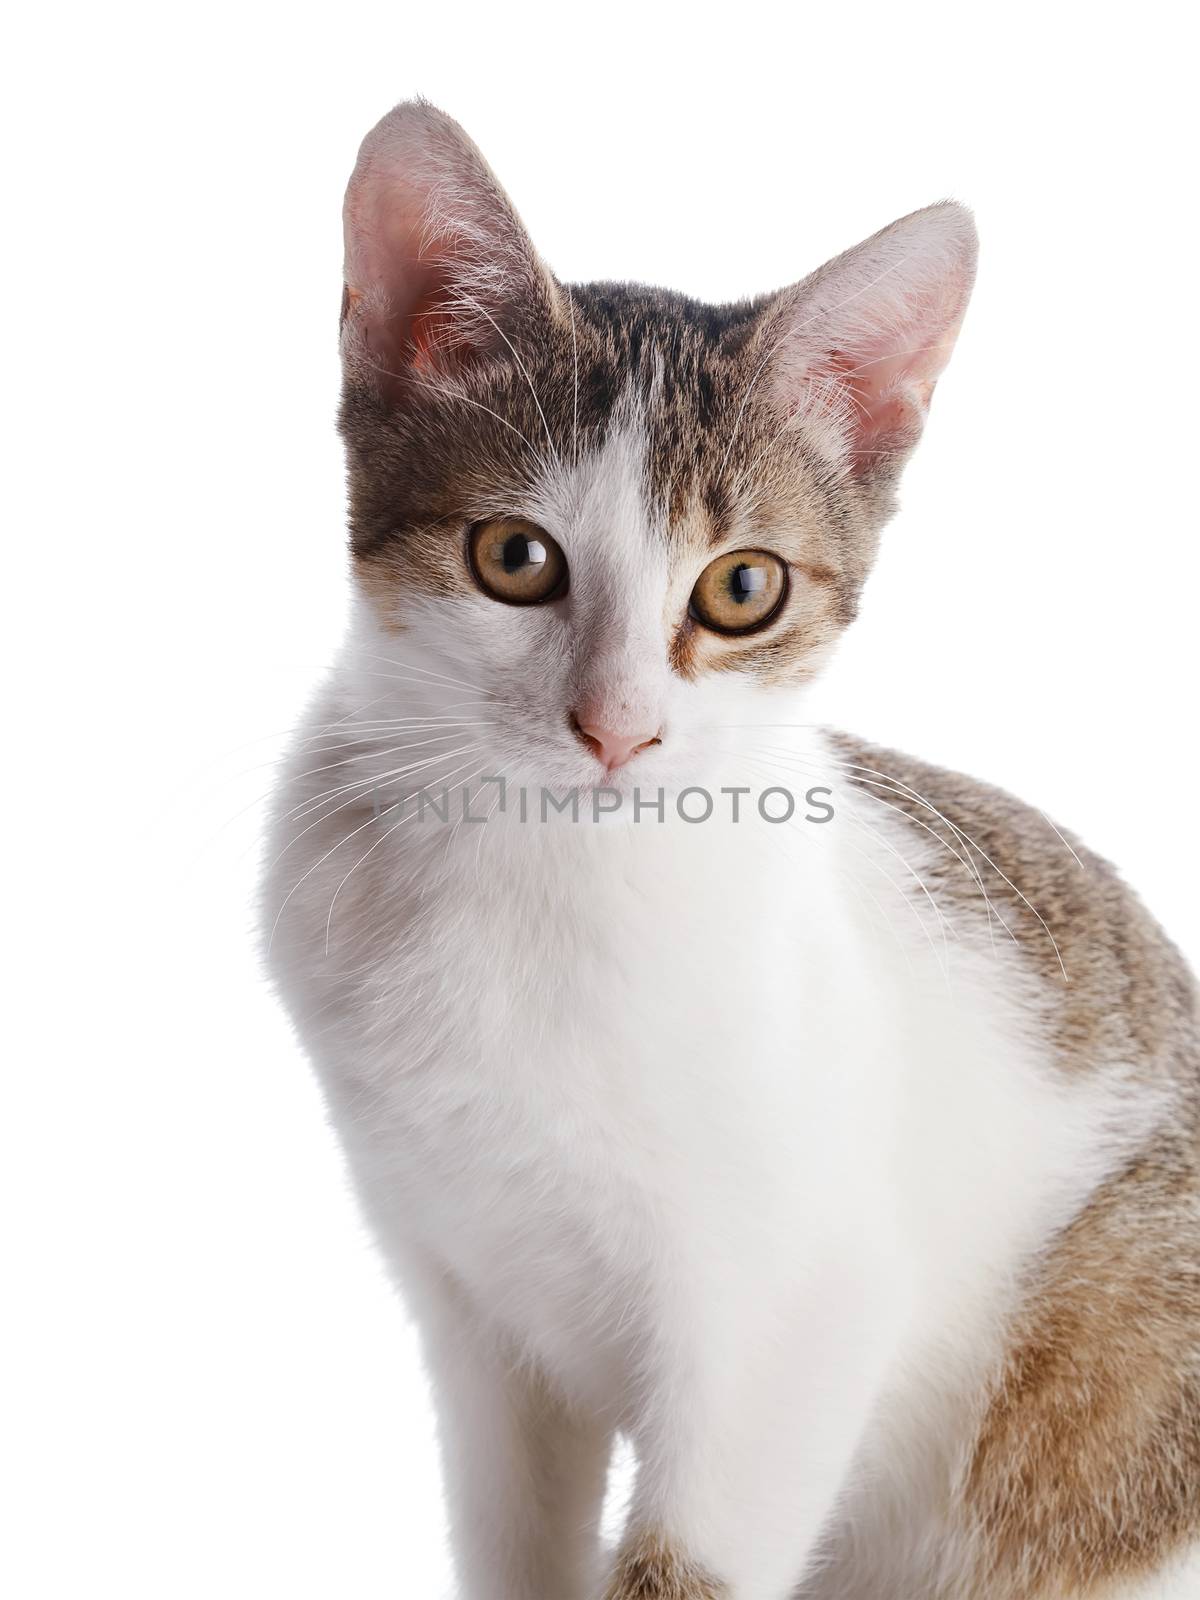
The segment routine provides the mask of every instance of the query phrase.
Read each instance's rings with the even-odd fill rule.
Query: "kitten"
[[[348,190],[342,340],[355,602],[346,648],[311,712],[279,790],[264,897],[271,970],[323,1084],[367,1218],[420,1326],[437,1402],[461,1595],[475,1600],[1001,1600],[1200,1595],[1200,1098],[1195,989],[1176,951],[1109,867],[1002,792],[805,723],[805,688],[848,623],[973,284],[975,234],[967,212],[945,203],[906,217],[783,292],[721,308],[626,284],[563,285],[540,261],[492,172],[457,125],[429,105],[400,105],[367,136]],[[607,1559],[596,1530],[615,1433],[633,1442],[638,1471],[623,1547]]]

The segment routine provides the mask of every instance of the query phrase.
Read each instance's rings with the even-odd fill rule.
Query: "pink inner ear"
[[[429,235],[418,195],[401,184],[383,186],[369,180],[347,202],[347,233],[355,248],[347,251],[349,309],[372,363],[385,375],[399,376],[406,367],[424,371],[438,363],[449,365],[479,338],[477,325],[471,319],[453,314],[456,257],[452,240]]]
[[[848,426],[853,438],[852,447],[861,464],[869,469],[871,457],[902,447],[906,440],[915,439],[923,423],[936,383],[952,349],[955,336],[951,333],[935,344],[896,351],[889,347],[879,355],[868,355],[871,345],[866,343],[858,356],[839,350],[831,351],[823,365],[845,393],[848,404]],[[918,329],[913,329],[913,338],[920,337]]]
[[[552,280],[541,265],[509,201],[477,149],[454,121],[426,103],[409,102],[395,108],[365,138],[347,192],[344,211],[346,303],[343,346],[348,362],[367,366],[382,385],[398,393],[406,373],[458,367],[475,355],[496,349],[503,337],[500,330],[520,306],[550,313],[553,301]]]
[[[866,476],[909,449],[919,435],[934,387],[951,354],[974,278],[975,234],[968,212],[948,203],[912,214],[826,266],[784,302],[784,329],[774,383],[776,397],[790,413],[804,419],[857,476]]]
[[[377,318],[374,328],[366,326],[368,341],[377,340],[397,371],[407,365],[419,371],[428,370],[436,364],[451,365],[464,354],[472,342],[467,336],[465,318],[455,318],[452,310],[453,276],[452,263],[446,258],[435,255],[424,261],[413,260],[405,274],[402,293],[389,294],[389,314]]]

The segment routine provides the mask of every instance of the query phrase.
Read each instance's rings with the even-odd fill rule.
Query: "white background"
[[[114,1594],[125,1600],[428,1597],[448,1594],[432,1427],[411,1333],[360,1230],[309,1073],[255,969],[250,933],[256,810],[281,736],[339,637],[346,592],[341,454],[334,433],[341,192],[362,133],[394,100],[422,91],[464,121],[509,187],[543,253],[562,277],[640,277],[717,299],[776,287],[912,207],[952,194],[976,206],[984,250],[976,299],[865,603],[827,688],[828,714],[854,728],[1015,788],[1119,861],[1186,950],[1200,952],[1195,859],[1196,525],[1190,490],[1196,359],[1189,57],[1165,7],[800,6],[669,13],[653,7],[406,6],[25,7],[8,28],[4,130],[7,690],[6,964],[17,1022],[4,1083],[5,1490],[0,1585],[17,1600]]]

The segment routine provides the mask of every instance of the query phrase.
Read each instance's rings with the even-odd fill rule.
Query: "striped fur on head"
[[[673,671],[687,677],[738,668],[774,684],[803,681],[854,614],[882,524],[893,508],[895,484],[961,320],[974,269],[974,232],[967,213],[947,203],[907,217],[788,290],[728,306],[710,307],[675,293],[625,284],[561,285],[542,263],[492,172],[458,125],[427,104],[396,107],[366,139],[348,193],[342,427],[349,453],[353,551],[360,578],[393,625],[401,625],[407,596],[468,594],[472,581],[462,554],[466,529],[474,522],[545,505],[555,482],[570,495],[577,463],[598,456],[616,429],[635,439],[643,494],[641,514],[603,532],[611,541],[666,545],[661,648]],[[792,568],[792,595],[776,623],[746,638],[720,637],[696,628],[686,606],[693,582],[714,553],[738,548],[777,552]]]

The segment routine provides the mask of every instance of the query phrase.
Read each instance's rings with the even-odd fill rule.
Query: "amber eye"
[[[786,598],[788,585],[786,564],[779,558],[763,551],[741,550],[720,556],[703,571],[692,592],[690,610],[693,617],[705,626],[719,633],[740,634],[762,627],[776,615]]]
[[[491,520],[476,524],[470,531],[468,546],[471,570],[480,587],[493,598],[515,605],[533,605],[556,599],[566,592],[568,575],[566,559],[560,547],[548,533],[522,518],[512,517]]]

